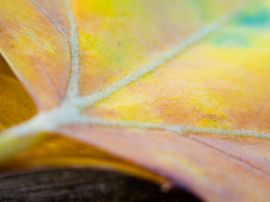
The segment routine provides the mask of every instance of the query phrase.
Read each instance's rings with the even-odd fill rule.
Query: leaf
[[[21,153],[15,157],[10,159],[1,166],[1,171],[4,172],[15,170],[29,169],[45,167],[92,167],[104,169],[114,169],[126,173],[139,176],[145,179],[151,180],[164,185],[164,187],[171,186],[169,182],[163,178],[150,173],[124,161],[96,148],[78,142],[67,138],[49,135],[44,143],[40,143],[38,147],[29,148],[27,151]],[[13,124],[24,121],[34,115],[35,113],[34,109],[36,109],[31,100],[27,95],[18,81],[14,76],[5,62],[0,57],[0,70],[1,74],[0,78],[1,88],[1,95],[0,100],[2,108],[0,108],[2,116],[0,116],[1,120],[1,128],[6,128]],[[13,111],[9,111],[10,108],[15,110]]]
[[[122,165],[131,166],[127,161],[147,170],[164,177],[176,185],[185,186],[208,201],[269,201],[270,197],[268,189],[270,185],[269,112],[267,89],[270,85],[269,57],[270,53],[269,43],[270,5],[268,0],[250,2],[242,1],[179,1],[175,0],[170,2],[152,0],[142,1],[106,1],[84,0],[68,1],[22,0],[15,3],[5,0],[0,3],[0,45],[2,54],[32,97],[39,111],[33,118],[22,124],[4,131],[0,139],[1,159],[5,160],[24,150],[47,140],[45,133],[57,133],[62,138],[71,138],[98,148],[106,152],[111,154],[112,162],[118,162]],[[51,152],[55,155],[53,149],[45,146],[45,153],[38,165],[46,165],[45,158]],[[80,162],[67,160],[68,165],[88,165]],[[64,145],[63,153],[72,158]],[[28,151],[28,160],[36,152]],[[116,160],[112,155],[125,160]],[[47,165],[56,165],[51,161]]]

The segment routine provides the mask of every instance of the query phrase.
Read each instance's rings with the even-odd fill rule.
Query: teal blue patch
[[[237,34],[227,34],[223,33],[225,34],[220,34],[217,36],[211,39],[211,43],[212,43],[219,46],[230,47],[247,47],[249,46],[249,42],[246,38],[245,36]]]
[[[256,27],[261,27],[270,26],[270,11],[265,9],[261,9],[251,12],[243,13],[238,16],[235,21],[238,24],[243,26]]]

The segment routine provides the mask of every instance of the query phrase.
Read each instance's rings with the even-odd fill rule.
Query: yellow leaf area
[[[198,126],[228,129],[245,129],[267,131],[270,129],[269,105],[270,93],[267,89],[270,89],[270,56],[269,17],[267,8],[256,6],[249,9],[235,18],[233,22],[225,26],[215,34],[203,42],[181,54],[170,62],[163,65],[153,73],[146,76],[139,81],[119,91],[109,98],[96,105],[92,112],[107,118],[131,121],[152,122],[176,124],[185,124]]]
[[[270,4],[269,0],[253,1],[239,12],[239,5],[246,1],[186,0],[173,0],[168,3],[162,0],[147,0],[143,1],[131,0],[101,0],[47,1],[41,0],[33,1],[21,0],[13,4],[6,0],[0,3],[0,44],[1,52],[17,76],[31,95],[39,112],[30,121],[6,131],[5,138],[0,139],[2,146],[0,156],[9,157],[20,152],[6,163],[6,169],[52,166],[92,166],[115,169],[164,183],[164,177],[171,183],[186,187],[208,201],[269,201],[270,173],[269,121],[270,53],[270,15]],[[33,148],[32,140],[42,138],[39,134],[47,131],[58,134],[45,142],[37,148]],[[14,151],[4,144],[7,139],[22,150]],[[31,115],[26,113],[21,120],[27,119]]]
[[[37,139],[38,147],[34,146],[26,152],[22,152],[7,161],[0,166],[0,171],[3,172],[17,171],[33,169],[56,168],[71,168],[69,167],[78,168],[97,168],[118,171],[128,174],[141,177],[145,179],[154,181],[167,187],[169,182],[163,178],[155,175],[134,165],[133,165],[128,162],[115,157],[103,151],[68,138],[62,137],[51,134],[47,137]],[[4,129],[28,119],[36,113],[36,108],[28,95],[23,88],[19,81],[15,77],[4,60],[0,57],[0,127],[0,131],[4,130]]]
[[[158,58],[164,52],[174,47],[176,43],[184,42],[188,37],[210,23],[229,12],[239,5],[239,1],[234,1],[230,0],[223,3],[212,0],[192,1],[187,0],[181,1],[177,0],[173,0],[167,3],[161,0],[149,0],[145,1],[129,0],[90,1],[78,0],[73,3],[78,26],[79,40],[81,55],[80,54],[81,72],[81,91],[84,96],[91,92],[99,90],[119,80],[130,73]]]

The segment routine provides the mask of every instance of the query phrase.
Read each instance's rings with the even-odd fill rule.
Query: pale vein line
[[[165,130],[167,131],[174,132],[178,133],[182,135],[189,133],[196,134],[201,133],[217,135],[224,136],[230,136],[251,137],[269,139],[270,139],[270,133],[260,133],[255,131],[249,130],[231,130],[227,129],[211,128],[198,127],[187,125],[173,125],[167,124],[153,123],[141,122],[125,121],[121,121],[104,119],[96,117],[85,117],[83,123],[93,124],[105,126],[118,127],[132,128],[147,129]]]
[[[118,127],[130,128],[149,129],[165,130],[181,133],[184,131],[184,127],[186,126],[180,125],[172,125],[157,123],[138,122],[132,121],[126,121],[110,120],[97,117],[85,117],[83,123],[92,125],[96,124],[97,125],[107,126]]]
[[[58,32],[65,36],[66,36],[66,34],[64,30],[60,25],[59,27],[59,23],[55,20],[49,16],[49,15],[45,9],[41,7],[40,6],[35,0],[30,0],[31,3],[43,14],[54,27]]]
[[[199,42],[215,31],[219,29],[221,25],[226,22],[234,16],[235,12],[234,11],[231,15],[225,16],[216,22],[209,25],[205,27],[198,32],[194,34],[183,42],[180,43],[173,48],[166,52],[161,56],[148,65],[142,67],[116,82],[100,91],[84,97],[78,98],[78,103],[82,106],[87,106],[92,105],[108,97],[120,89],[127,86],[133,82],[137,81],[137,80],[156,69],[167,62],[174,58],[179,54],[191,46]]]
[[[259,173],[270,179],[269,177],[270,177],[269,173],[260,168],[246,160],[238,156],[233,154],[234,153],[229,153],[225,151],[220,148],[215,146],[215,145],[208,143],[205,141],[195,137],[191,137],[190,139],[209,148],[221,153],[229,158],[230,158],[239,163],[239,162],[247,167],[252,169],[255,174]]]
[[[60,99],[62,98],[61,91],[60,93],[58,88],[57,90],[57,85],[56,87],[55,83],[52,78],[51,78],[49,73],[42,63],[41,64],[37,58],[33,56],[33,60],[38,64],[40,64],[35,67],[37,67],[37,71],[38,69],[42,74],[43,72],[43,74],[45,78],[45,80],[47,80],[49,86],[51,86],[52,90],[56,92],[55,93],[59,100]]]
[[[76,21],[74,17],[73,10],[70,0],[64,0],[67,12],[67,16],[69,24],[70,31],[69,32],[69,42],[70,46],[71,62],[71,67],[70,78],[67,91],[67,99],[72,99],[70,98],[78,97],[79,93],[79,78],[80,74],[79,55],[79,49],[78,34]]]

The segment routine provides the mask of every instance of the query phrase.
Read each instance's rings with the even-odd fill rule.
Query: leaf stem
[[[38,115],[28,121],[17,126],[9,129],[3,132],[0,137],[0,162],[7,160],[9,157],[14,155],[21,151],[22,151],[36,144],[37,143],[41,142],[46,138],[49,136],[45,136],[46,131],[50,131],[45,126],[44,122],[42,121],[46,121],[44,116],[42,116]]]
[[[48,112],[40,113],[29,120],[19,125],[2,132],[0,135],[0,162],[5,160],[9,157],[34,145],[41,142],[49,136],[44,134],[54,131],[57,128],[62,125],[67,125],[73,123],[78,123],[83,122],[83,120],[77,109],[69,104],[65,105],[59,106],[59,108],[53,110]]]

